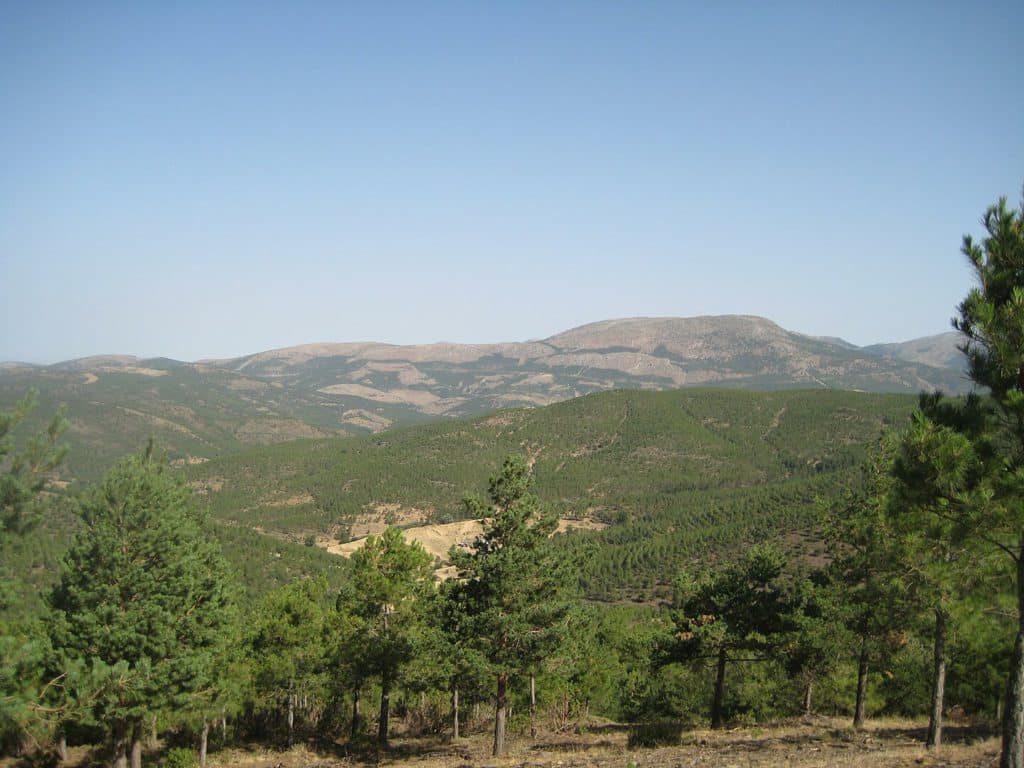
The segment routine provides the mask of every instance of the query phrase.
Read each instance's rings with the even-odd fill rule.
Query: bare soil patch
[[[306,491],[286,498],[266,501],[261,502],[260,506],[269,507],[292,507],[306,504],[310,504],[314,502],[314,497]]]
[[[465,520],[451,523],[414,526],[406,528],[401,532],[407,542],[418,542],[432,556],[445,563],[451,546],[467,546],[483,532],[481,520]],[[394,525],[408,524],[409,516],[421,515],[420,520],[425,519],[426,513],[414,508],[404,508],[394,505],[378,505],[376,515],[368,522],[365,516],[360,516],[358,524],[359,538],[343,543],[322,536],[317,538],[316,544],[332,554],[349,557],[364,545],[367,536],[381,533],[388,526],[384,519],[388,515],[406,515],[405,521],[396,518]],[[601,530],[608,524],[588,517],[582,518],[561,518],[556,532],[563,533],[572,530]],[[451,567],[445,566],[435,570],[435,577],[441,580],[451,577],[454,573]],[[355,524],[352,529],[354,534],[357,529]]]
[[[375,432],[388,428],[393,422],[389,419],[379,414],[363,409],[351,409],[344,411],[341,417],[342,423],[366,429]]]

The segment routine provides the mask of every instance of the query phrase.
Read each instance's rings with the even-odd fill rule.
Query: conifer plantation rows
[[[692,536],[668,524],[667,503],[649,489],[669,482],[652,460],[634,491],[612,460],[590,486],[627,513],[598,536],[553,536],[568,493],[557,474],[538,471],[536,454],[497,456],[485,445],[471,458],[494,474],[485,485],[467,488],[459,468],[448,481],[468,496],[460,515],[482,521],[483,535],[450,553],[453,578],[435,581],[433,558],[394,527],[369,538],[336,575],[294,578],[251,599],[217,543],[225,528],[151,446],[111,467],[102,480],[77,495],[63,496],[47,482],[63,458],[61,413],[35,438],[15,439],[33,398],[0,417],[0,552],[11,552],[40,521],[72,517],[78,522],[55,583],[31,612],[7,568],[0,597],[0,725],[6,750],[63,753],[68,742],[98,745],[115,768],[139,767],[155,734],[165,749],[188,747],[202,765],[209,750],[232,740],[289,744],[312,739],[387,747],[392,733],[462,736],[466,729],[490,729],[495,756],[505,753],[509,740],[597,716],[633,724],[637,744],[671,741],[687,724],[748,722],[814,712],[846,715],[855,730],[877,713],[928,717],[927,745],[941,749],[944,717],[952,708],[1002,729],[1001,767],[1024,764],[1024,214],[999,203],[985,215],[986,238],[963,244],[978,281],[956,311],[971,378],[984,393],[956,398],[924,393],[909,420],[885,416],[890,428],[864,445],[836,450],[831,461],[859,460],[836,480],[793,449],[788,479],[762,498],[773,514],[752,524],[736,521],[755,497],[737,491],[766,471],[768,459],[737,441],[721,439],[737,457],[735,465],[708,458],[706,472],[734,482],[669,494],[696,516],[720,522],[716,536]],[[642,593],[660,600],[615,601],[614,579],[625,570],[671,589]],[[327,462],[314,480],[324,510],[350,503],[331,483]],[[789,545],[781,534],[799,526],[822,540],[821,557]],[[250,482],[267,482],[257,467]],[[228,492],[213,507],[232,504]]]

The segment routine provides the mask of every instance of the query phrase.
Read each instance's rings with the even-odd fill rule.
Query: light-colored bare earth
[[[549,373],[537,373],[526,377],[515,383],[516,387],[549,387],[555,385],[555,379],[553,375]]]
[[[189,455],[185,457],[175,459],[170,462],[172,467],[179,468],[183,467],[187,465],[192,466],[208,462],[210,458],[198,456]]]
[[[419,542],[429,554],[444,561],[451,546],[469,544],[483,531],[479,521],[468,520],[451,523],[412,527],[403,530],[403,535],[407,542]],[[349,557],[366,543],[365,535],[343,544],[323,538],[317,543],[332,554]],[[387,526],[383,526],[369,535],[377,535]]]
[[[352,381],[359,381],[375,373],[390,373],[397,374],[398,381],[405,386],[416,385],[437,385],[436,381],[424,374],[412,364],[404,362],[369,362],[360,368],[345,377]]]
[[[577,519],[571,518],[560,518],[557,529],[558,534],[573,530],[601,530],[607,528],[608,524],[598,520],[590,518],[581,518]]]
[[[452,399],[443,399],[434,393],[424,390],[404,389],[380,390],[360,384],[348,383],[327,386],[317,391],[326,394],[357,397],[363,399],[386,404],[397,404],[414,406],[425,413],[440,414],[452,407]]]
[[[369,504],[362,513],[357,516],[350,527],[350,535],[354,538],[359,538],[381,533],[390,525],[406,528],[424,523],[432,512],[432,510],[413,507],[406,507],[397,503],[378,503]]]
[[[418,542],[430,554],[444,563],[447,559],[449,550],[454,546],[465,546],[471,544],[483,531],[482,522],[477,520],[467,520],[450,523],[414,526],[402,529],[406,542]],[[381,533],[387,526],[379,516],[368,523],[361,515],[358,530],[355,524],[351,530],[357,538],[343,544],[323,536],[317,539],[316,544],[332,554],[349,557],[364,545],[367,536]],[[607,527],[606,523],[590,518],[560,518],[557,533],[563,533],[573,530],[599,530]],[[436,570],[435,575],[442,579],[450,575],[450,567]],[[404,508],[405,513],[421,511]],[[372,526],[372,531],[364,532]],[[386,507],[399,505],[380,505]]]
[[[343,412],[341,419],[342,423],[366,429],[375,432],[388,428],[393,422],[389,419],[379,414],[363,409],[350,409]]]
[[[86,372],[81,375],[83,375],[83,383],[89,385],[87,384],[92,384],[98,381],[98,376],[90,372]]]
[[[286,498],[270,500],[261,502],[259,506],[266,507],[293,507],[314,503],[314,498],[309,492],[303,492]]]
[[[114,367],[101,367],[96,370],[103,372],[128,373],[150,377],[162,377],[168,374],[168,370],[140,367],[129,365]]]

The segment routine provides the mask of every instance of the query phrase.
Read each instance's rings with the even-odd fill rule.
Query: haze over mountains
[[[955,393],[967,387],[955,333],[861,348],[838,339],[816,338],[785,330],[767,319],[747,315],[686,318],[630,318],[592,323],[537,341],[488,344],[443,343],[407,346],[372,343],[321,343],[267,351],[228,360],[210,360],[188,363],[161,358],[142,360],[130,356],[102,355],[45,366],[6,364],[0,370],[0,407],[8,406],[30,388],[39,390],[42,414],[65,402],[72,425],[70,437],[78,463],[74,472],[88,476],[110,458],[137,448],[152,433],[180,460],[200,460],[239,446],[298,438],[373,432],[394,426],[481,413],[500,408],[548,404],[597,391],[620,388],[661,390],[695,386],[719,386],[765,390],[795,388],[909,392],[937,389]]]

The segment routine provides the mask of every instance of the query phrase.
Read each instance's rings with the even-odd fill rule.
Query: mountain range
[[[39,391],[38,421],[64,403],[70,423],[71,473],[81,477],[96,477],[115,457],[136,449],[153,434],[178,463],[198,462],[240,447],[298,438],[367,433],[398,426],[476,414],[509,407],[545,405],[597,391],[616,389],[666,390],[694,386],[772,390],[793,388],[907,392],[937,389],[957,393],[967,388],[955,332],[894,344],[859,347],[839,339],[805,336],[753,315],[682,318],[629,318],[592,323],[536,341],[487,344],[442,343],[404,346],[368,342],[311,344],[262,352],[232,359],[185,362],[162,358],[141,359],[123,355],[101,355],[44,366],[10,363],[0,365],[0,408],[8,408],[30,388]]]

